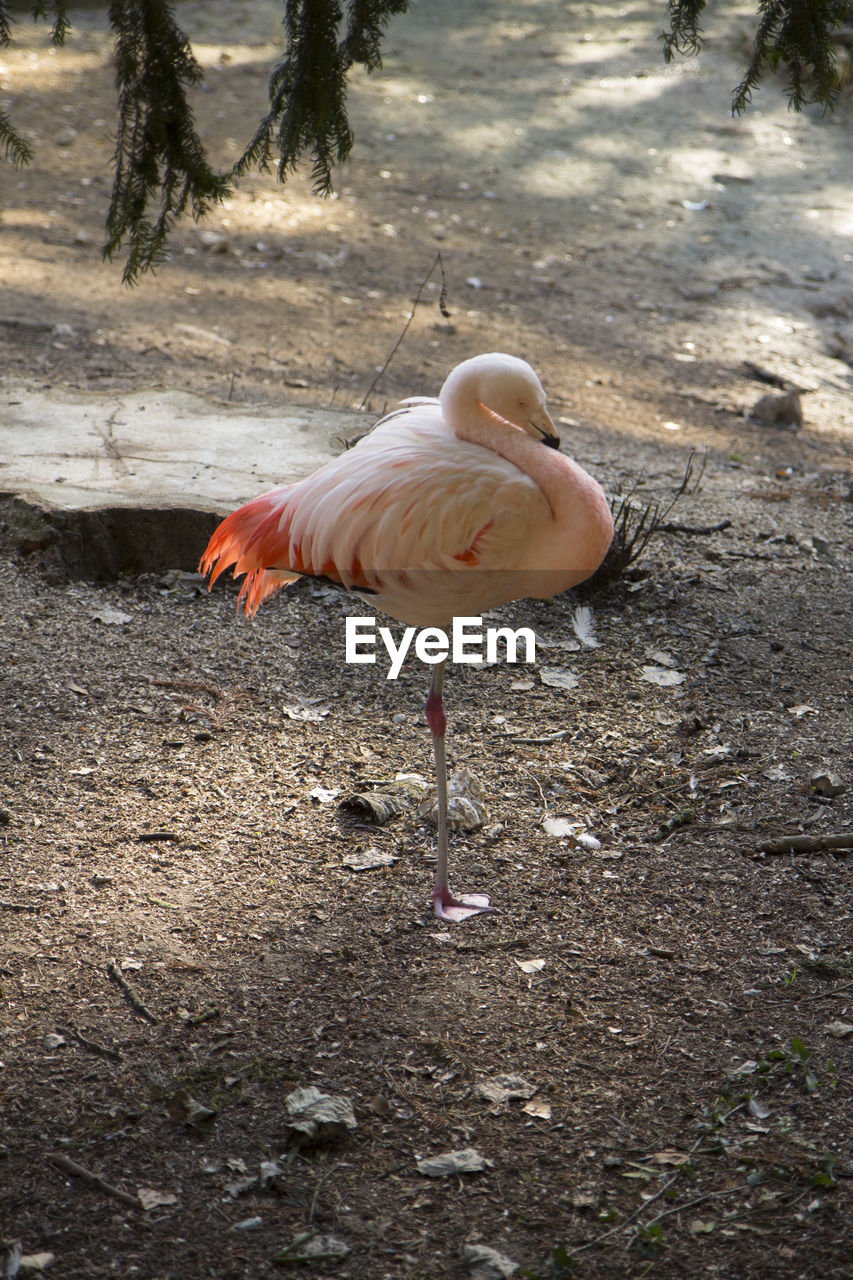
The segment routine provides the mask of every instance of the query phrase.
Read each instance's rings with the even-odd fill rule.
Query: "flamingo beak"
[[[551,448],[560,449],[560,439],[554,423],[547,411],[543,408],[537,415],[529,420],[530,428],[541,437],[542,443]]]

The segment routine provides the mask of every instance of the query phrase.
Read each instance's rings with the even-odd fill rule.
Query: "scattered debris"
[[[173,1206],[178,1204],[178,1198],[174,1193],[161,1191],[155,1188],[141,1187],[137,1191],[140,1203],[144,1210]]]
[[[377,825],[385,825],[395,817],[424,800],[429,788],[426,780],[421,774],[398,774],[393,781],[384,783],[370,791],[355,793],[344,798],[339,807]]]
[[[773,854],[782,854],[800,852],[838,851],[842,852],[853,850],[853,831],[850,832],[818,835],[813,836],[797,835],[772,837],[760,843],[758,848],[761,852]]]
[[[272,1258],[273,1263],[283,1266],[299,1266],[322,1263],[333,1265],[341,1261],[351,1253],[351,1247],[342,1239],[332,1235],[323,1235],[316,1232],[305,1232],[299,1234],[282,1250]]]
[[[128,614],[120,610],[108,606],[104,606],[90,615],[92,620],[108,626],[120,626],[134,621],[133,615]]]
[[[579,606],[574,610],[571,620],[572,629],[582,645],[588,648],[599,648],[599,643],[594,634],[593,610],[588,606]]]
[[[47,1158],[53,1164],[70,1175],[88,1183],[108,1195],[137,1210],[141,1210],[143,1206],[139,1198],[109,1183],[99,1175],[91,1172],[62,1153],[50,1153]]]
[[[544,667],[540,669],[540,679],[543,684],[549,687],[570,691],[577,688],[580,682],[580,677],[568,668]]]
[[[187,1090],[181,1089],[166,1101],[166,1110],[171,1119],[177,1123],[183,1123],[200,1133],[207,1132],[210,1126],[218,1114],[216,1110],[207,1107],[200,1103],[189,1094]]]
[[[381,851],[371,847],[366,850],[358,851],[343,858],[341,865],[355,872],[361,872],[390,866],[399,861],[399,857],[390,853]]]
[[[160,1019],[150,1011],[123,976],[115,962],[111,960],[107,966],[107,972],[116,984],[122,991],[135,1011],[139,1013],[145,1020],[154,1025],[159,1024]]]
[[[452,774],[448,782],[447,791],[447,826],[450,831],[474,831],[480,829],[487,818],[484,789],[481,782],[471,770],[465,767]],[[432,794],[419,805],[419,814],[436,826],[438,821],[438,805],[437,796]]]
[[[686,674],[668,667],[653,665],[643,665],[641,669],[641,678],[646,681],[662,688],[676,687],[686,680]]]
[[[476,1244],[466,1244],[463,1248],[463,1252],[470,1268],[472,1280],[509,1280],[518,1270],[519,1264],[500,1252],[484,1245]]]
[[[347,1097],[324,1094],[313,1085],[293,1091],[287,1097],[285,1102],[289,1118],[287,1128],[295,1140],[301,1144],[317,1144],[337,1141],[355,1129],[357,1124],[351,1101]]]
[[[487,1163],[483,1156],[474,1148],[466,1148],[461,1150],[448,1152],[416,1161],[418,1172],[426,1176],[435,1178],[449,1176],[455,1174],[480,1172],[485,1169]]]
[[[536,1092],[537,1086],[531,1084],[522,1077],[517,1075],[496,1075],[496,1076],[478,1079],[473,1090],[483,1099],[494,1104],[501,1104],[514,1100],[529,1100]]]
[[[817,768],[809,775],[809,785],[817,794],[827,797],[834,797],[843,793],[847,789],[837,775],[824,768]]]

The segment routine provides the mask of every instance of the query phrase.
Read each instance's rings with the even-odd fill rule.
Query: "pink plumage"
[[[461,363],[448,377],[437,400],[412,400],[385,418],[353,448],[302,481],[270,491],[235,511],[217,528],[203,556],[200,569],[214,582],[227,567],[245,578],[240,597],[253,615],[264,599],[302,574],[326,576],[350,590],[371,592],[371,604],[393,618],[415,626],[449,626],[454,616],[475,616],[515,599],[550,597],[583,581],[600,565],[612,538],[612,518],[605,496],[597,482],[576,463],[556,451],[559,444],[538,377],[526,362],[507,355],[487,354]],[[439,787],[439,868],[433,897],[438,915],[456,920],[488,909],[488,899],[454,899],[447,886],[442,685],[444,663],[434,666],[427,716],[433,731]]]

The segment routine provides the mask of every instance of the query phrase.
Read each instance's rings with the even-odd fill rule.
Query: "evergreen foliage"
[[[167,0],[111,0],[108,17],[114,32],[118,106],[114,184],[107,220],[106,256],[127,247],[124,279],[130,283],[159,259],[173,223],[188,207],[196,219],[232,191],[234,183],[255,165],[268,170],[275,154],[279,178],[283,181],[304,154],[312,157],[315,190],[326,195],[331,189],[333,168],[347,159],[354,142],[346,102],[346,77],[355,63],[372,72],[381,65],[380,48],[388,20],[407,9],[411,0],[348,0],[345,10],[343,0],[283,0],[285,51],[269,82],[270,107],[242,155],[227,174],[214,173],[195,127],[190,95],[203,74]],[[832,36],[843,21],[851,0],[757,0],[757,22],[751,58],[733,99],[733,110],[744,111],[764,72],[785,69],[791,106],[798,110],[811,101],[830,109],[837,97],[838,83]],[[701,24],[707,0],[667,0],[669,28],[662,36],[665,59],[699,52],[703,41]],[[52,22],[52,40],[62,46],[70,26],[70,0],[33,0],[32,17]],[[10,163],[21,166],[31,160],[31,148],[0,109],[0,148]],[[12,43],[10,0],[0,0],[0,49]]]
[[[190,205],[194,217],[199,220],[212,204],[230,194],[230,183],[211,169],[203,145],[195,129],[192,109],[187,98],[187,89],[202,80],[202,72],[184,34],[176,24],[166,0],[112,0],[108,15],[115,34],[115,59],[118,94],[118,120],[113,191],[108,213],[105,256],[111,257],[127,238],[128,254],[122,277],[129,283],[159,258],[174,220]],[[159,213],[153,223],[146,211],[159,200]]]
[[[830,109],[838,96],[838,77],[832,34],[843,24],[850,0],[758,0],[758,20],[751,57],[745,73],[734,93],[732,107],[733,113],[743,113],[766,70],[776,73],[783,66],[786,71],[790,106],[797,110],[813,102]],[[668,0],[669,30],[663,34],[665,60],[669,62],[676,53],[697,54],[702,46],[701,20],[707,0]]]
[[[346,109],[346,75],[355,62],[363,64],[369,72],[381,66],[380,44],[388,18],[407,9],[409,0],[351,0],[347,25],[341,31],[344,14],[338,0],[286,0],[284,23],[286,38],[286,58],[274,69],[270,82],[270,110],[259,126],[248,147],[231,172],[238,178],[253,164],[268,169],[277,125],[278,174],[281,181],[304,153],[313,154],[313,179],[317,193],[328,194],[332,186],[332,169],[349,155],[353,142]]]

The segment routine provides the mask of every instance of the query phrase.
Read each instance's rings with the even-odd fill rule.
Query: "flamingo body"
[[[200,563],[211,584],[229,567],[245,578],[240,597],[248,614],[254,614],[264,599],[303,574],[327,576],[349,590],[369,592],[376,608],[398,620],[414,626],[447,626],[455,616],[475,616],[515,599],[550,597],[578,584],[595,571],[609,548],[613,529],[610,508],[598,483],[576,463],[555,450],[559,440],[546,410],[544,391],[531,366],[513,356],[490,354],[465,361],[449,374],[438,399],[414,399],[386,417],[349,451],[300,482],[271,490],[231,513],[215,531]],[[486,909],[487,899],[453,900],[440,865],[447,840],[439,820],[439,874],[435,895],[437,913],[453,920]],[[444,664],[435,667],[427,715],[433,733],[438,773],[443,771],[444,714],[441,693]]]

